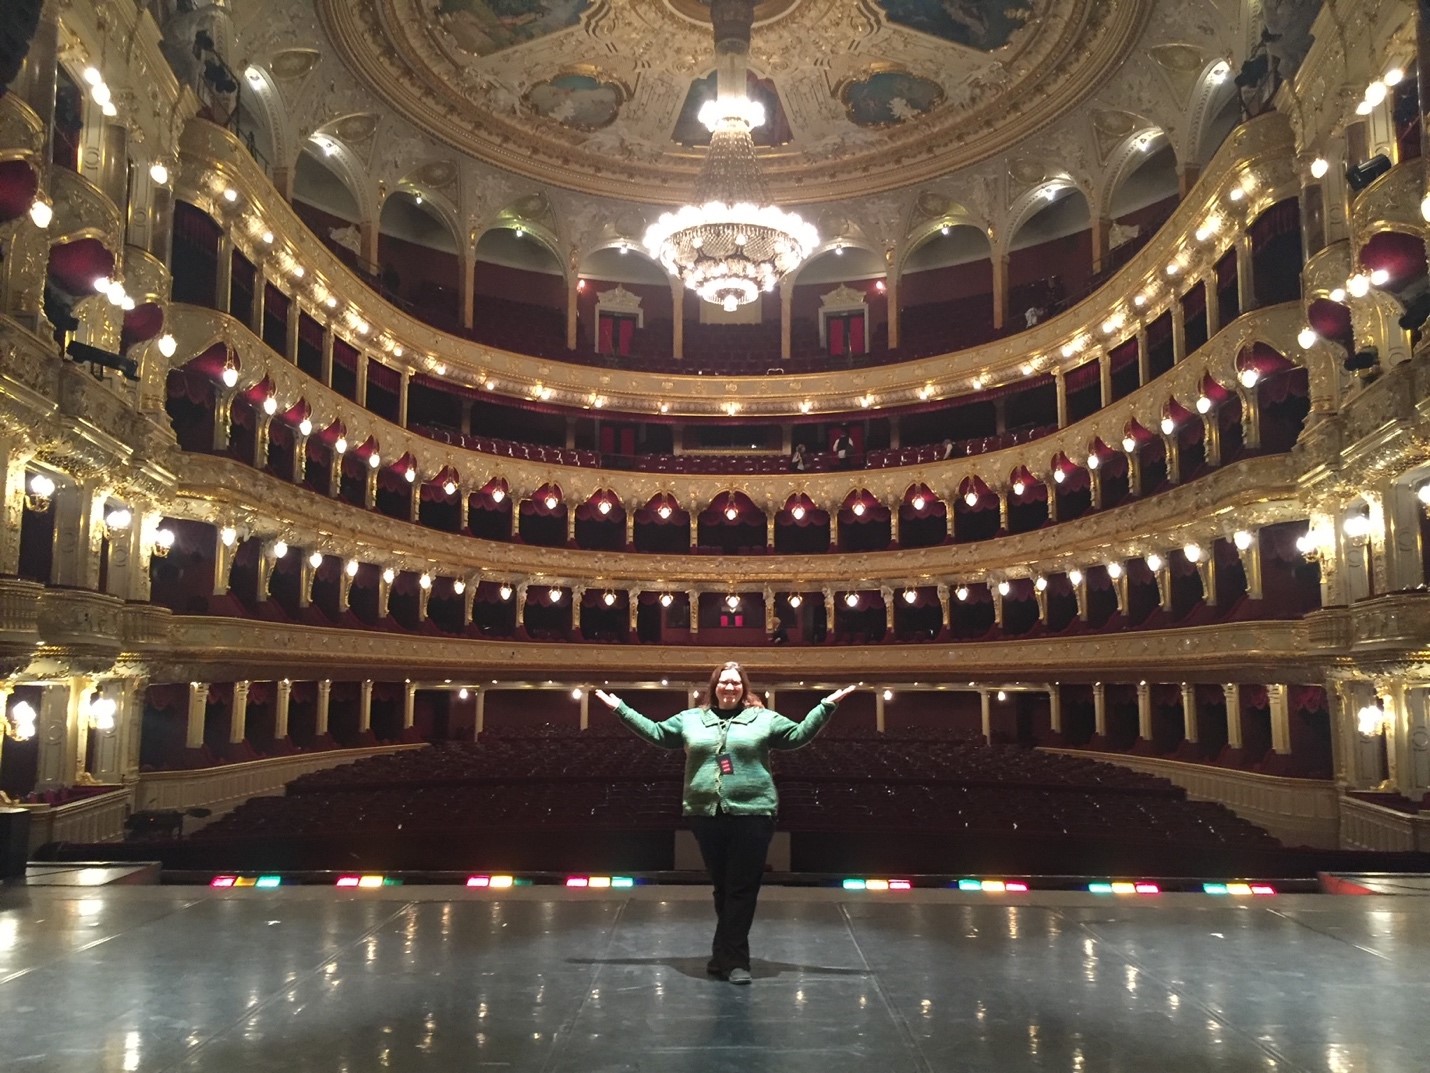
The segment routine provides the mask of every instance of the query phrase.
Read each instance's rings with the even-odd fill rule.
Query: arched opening
[[[461,277],[457,239],[449,223],[431,201],[420,194],[402,190],[387,198],[381,209],[377,250],[380,288],[384,296],[425,322],[448,332],[460,332],[462,305],[458,282]]]
[[[670,282],[663,267],[633,243],[623,242],[615,246],[598,249],[588,254],[580,264],[577,288],[577,352],[595,355],[614,365],[659,363],[672,359],[674,334],[673,319],[674,301]]]
[[[873,250],[840,243],[814,256],[799,269],[794,282],[791,329],[791,357],[797,359],[814,359],[820,366],[833,359],[856,365],[866,355],[886,355],[888,348],[887,304],[884,262]]]
[[[1179,203],[1179,185],[1176,154],[1170,142],[1158,135],[1139,144],[1140,159],[1116,184],[1108,200],[1107,215],[1109,220],[1108,249],[1101,271],[1088,282],[1093,288],[1134,256],[1168,219]]]
[[[293,187],[293,208],[300,218],[345,264],[366,278],[376,278],[376,266],[367,263],[362,256],[361,228],[362,212],[358,198],[341,176],[327,161],[321,151],[315,151],[311,145],[305,145],[298,156],[294,170]]]
[[[1066,307],[1069,295],[1080,295],[1085,291],[1091,274],[1093,256],[1090,208],[1085,194],[1078,187],[1049,185],[1039,195],[1040,207],[1025,219],[1012,238],[1009,257],[1007,325],[1012,332],[1031,327]]]
[[[565,275],[556,254],[518,221],[508,221],[481,234],[476,250],[473,338],[489,345],[534,356],[561,357],[567,354],[565,320]]]
[[[899,354],[906,358],[915,358],[973,346],[993,338],[993,271],[990,240],[982,228],[969,223],[953,223],[932,232],[905,258],[899,280]]]

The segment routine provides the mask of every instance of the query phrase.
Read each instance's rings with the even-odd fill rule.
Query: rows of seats
[[[592,467],[601,465],[601,457],[596,451],[526,443],[485,436],[469,435],[447,429],[413,425],[411,431],[435,440],[468,449],[498,456],[581,467]]]
[[[775,768],[782,803],[779,826],[793,832],[931,830],[1013,838],[1061,837],[1211,847],[1276,848],[1274,839],[1217,804],[1187,801],[1184,792],[1167,781],[1088,759],[966,741],[871,737],[820,740],[804,750],[778,753]],[[256,798],[194,836],[206,841],[245,840],[276,836],[438,833],[472,826],[526,830],[600,828],[673,828],[679,821],[682,752],[659,750],[620,730],[618,735],[567,732],[501,737],[371,758],[295,780],[284,797]]]

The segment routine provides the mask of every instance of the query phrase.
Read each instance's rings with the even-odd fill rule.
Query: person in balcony
[[[613,694],[597,689],[592,692],[637,735],[657,746],[686,750],[683,809],[697,840],[712,883],[717,922],[706,972],[737,985],[751,983],[749,940],[768,849],[774,832],[777,796],[769,762],[770,749],[796,749],[811,742],[854,686],[839,688],[823,699],[798,723],[765,707],[740,663],[729,661],[712,671],[703,704],[682,711],[661,722],[652,721]]]
[[[841,428],[837,434],[831,449],[836,458],[837,468],[842,469],[853,469],[854,463],[855,445],[847,429]]]
[[[938,460],[942,461],[949,460],[954,457],[955,451],[954,441],[950,438],[945,438],[940,445],[938,457]]]
[[[789,470],[792,472],[805,472],[808,468],[809,463],[806,446],[802,443],[796,445],[789,461]]]

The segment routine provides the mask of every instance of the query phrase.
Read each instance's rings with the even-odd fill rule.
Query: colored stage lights
[[[335,886],[339,888],[352,889],[374,889],[391,886],[400,886],[404,882],[401,878],[379,875],[343,875],[336,880]]]
[[[589,889],[621,889],[634,887],[636,883],[634,878],[626,876],[594,876],[573,875],[566,877],[564,885],[568,888]]]
[[[842,880],[842,890],[888,891],[907,891],[912,889],[911,881],[904,879],[894,879],[859,877],[850,877]]]
[[[467,888],[484,889],[509,889],[517,885],[522,885],[512,875],[472,875],[467,878],[466,884]]]
[[[213,878],[209,884],[211,888],[220,889],[247,888],[270,889],[279,887],[282,883],[282,878],[276,875],[250,876],[220,875]]]
[[[1203,893],[1217,895],[1248,896],[1268,896],[1277,894],[1276,888],[1268,884],[1237,882],[1226,883],[1202,883]]]
[[[1124,895],[1154,895],[1162,893],[1162,889],[1158,884],[1147,882],[1113,881],[1100,881],[1088,883],[1087,888],[1090,893]]]
[[[964,878],[957,881],[956,885],[958,890],[965,892],[1004,893],[1027,893],[1029,889],[1027,883],[1021,881],[998,879]]]

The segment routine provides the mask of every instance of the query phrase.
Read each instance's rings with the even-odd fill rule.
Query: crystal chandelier
[[[751,130],[764,122],[764,107],[746,97],[746,69],[754,7],[754,0],[711,0],[717,67],[717,97],[703,106],[698,118],[712,133],[710,148],[696,184],[694,203],[662,215],[644,234],[645,247],[700,297],[729,311],[754,301],[802,263],[819,242],[815,228],[797,215],[772,206],[756,157]]]

